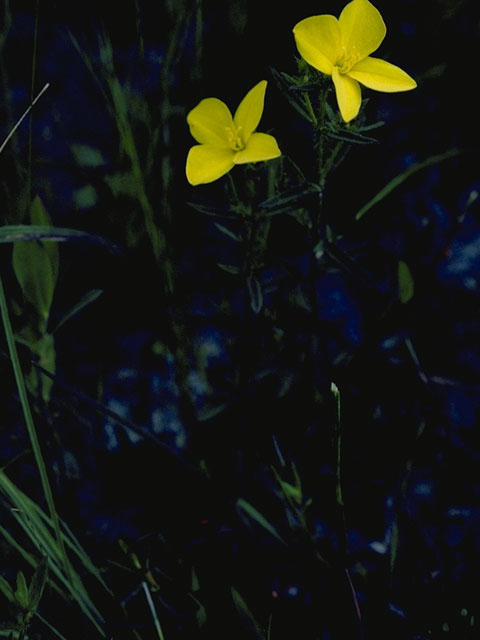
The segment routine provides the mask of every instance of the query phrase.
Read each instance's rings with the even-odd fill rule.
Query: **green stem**
[[[324,162],[324,151],[325,135],[324,131],[325,115],[326,92],[325,90],[320,93],[319,108],[319,113],[316,127],[317,133],[317,143],[318,147],[317,152],[317,171],[318,183],[322,190],[324,186],[326,178],[326,174]]]
[[[52,521],[57,542],[65,572],[72,585],[73,583],[70,564],[67,556],[60,528],[60,522],[58,514],[55,507],[53,496],[44,460],[42,454],[29,403],[24,379],[20,364],[14,336],[8,313],[7,304],[2,280],[0,275],[0,306],[3,324],[19,396],[28,433],[41,481],[42,487]]]
[[[229,195],[234,202],[236,206],[242,205],[236,188],[235,182],[230,172],[227,175],[228,182],[228,186],[230,193]]]
[[[309,97],[308,93],[305,93],[304,96],[305,105],[307,109],[307,111],[310,116],[312,123],[314,127],[317,127],[318,121],[311,103],[310,97]]]
[[[327,89],[323,89],[320,93],[318,108],[318,116],[315,128],[315,144],[317,155],[316,169],[317,173],[316,178],[319,188],[318,209],[313,221],[314,239],[314,247],[320,242],[325,240],[326,232],[326,223],[323,209],[325,185],[330,165],[325,162],[325,121],[326,111]]]
[[[332,381],[331,388],[336,404],[336,413],[334,431],[334,447],[336,459],[335,464],[335,470],[336,501],[338,510],[339,522],[339,553],[342,564],[344,565],[347,551],[347,532],[344,507],[344,503],[342,489],[341,466],[342,442],[341,415],[341,404],[340,393],[338,388]]]
[[[339,153],[343,147],[343,141],[338,141],[325,164],[325,176],[328,176],[334,165],[336,159]]]
[[[32,61],[31,81],[30,94],[30,103],[32,103],[34,98],[34,92],[36,73],[37,45],[39,20],[39,10],[40,0],[36,0],[33,48]],[[27,189],[27,212],[30,206],[32,198],[32,148],[33,126],[33,111],[30,111],[29,124],[28,149]]]
[[[341,467],[342,461],[342,444],[341,399],[340,391],[334,382],[331,382],[331,389],[336,405],[336,413],[334,427],[334,453],[336,458],[335,463],[335,472],[336,500],[338,513],[339,559],[339,564],[344,573],[347,584],[352,600],[359,630],[359,638],[363,640],[363,625],[361,612],[356,593],[347,565],[348,537],[343,496]]]

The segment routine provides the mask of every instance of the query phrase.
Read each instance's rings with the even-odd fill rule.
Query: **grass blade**
[[[390,181],[369,201],[356,213],[355,218],[357,221],[361,218],[372,208],[381,201],[411,176],[419,171],[441,162],[455,157],[461,155],[464,151],[457,149],[452,149],[444,153],[431,156],[425,160],[414,164],[409,167]]]

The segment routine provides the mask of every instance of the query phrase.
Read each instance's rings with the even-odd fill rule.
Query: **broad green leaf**
[[[83,167],[98,167],[103,166],[106,164],[101,152],[97,149],[85,144],[71,144],[71,150],[77,164]]]
[[[73,200],[74,204],[77,209],[87,209],[91,208],[97,204],[98,198],[97,192],[95,188],[90,184],[88,184],[83,187],[74,191],[72,195]]]
[[[56,243],[45,243],[41,241],[34,242],[15,242],[12,255],[12,263],[15,274],[20,285],[25,299],[29,301],[35,308],[43,325],[42,330],[46,327],[58,274],[59,262],[58,247]],[[35,196],[30,209],[30,221],[33,226],[49,226],[51,221],[39,197]]]
[[[35,226],[51,226],[52,222],[39,196],[35,196],[35,197],[30,208],[30,222]],[[44,246],[51,263],[53,276],[56,283],[58,276],[58,267],[59,263],[58,252],[58,246],[56,242],[41,242]]]
[[[26,582],[25,577],[22,571],[18,571],[16,579],[16,585],[15,600],[19,607],[24,611],[27,609],[28,603],[28,590]]]
[[[133,172],[127,172],[125,173],[118,173],[105,176],[104,180],[107,184],[115,197],[123,196],[127,196],[132,198],[136,198],[138,194],[138,184]]]
[[[399,300],[404,304],[408,302],[413,297],[414,293],[414,281],[409,268],[407,264],[403,261],[398,261],[398,292]]]
[[[55,278],[50,259],[44,245],[38,242],[15,242],[12,257],[12,264],[17,279],[20,285],[25,299],[34,306],[45,328],[47,323],[54,292]]]
[[[30,221],[33,226],[51,226],[51,219],[44,207],[40,198],[37,194],[33,201],[30,210]],[[55,285],[58,278],[59,264],[59,253],[58,244],[54,242],[41,242],[50,260]]]

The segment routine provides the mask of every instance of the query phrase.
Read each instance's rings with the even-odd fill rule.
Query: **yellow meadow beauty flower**
[[[186,117],[192,135],[199,144],[192,147],[189,152],[186,163],[186,176],[191,185],[195,185],[212,182],[229,172],[234,165],[269,160],[282,155],[273,136],[255,131],[263,114],[265,93],[267,85],[267,81],[261,81],[248,92],[239,105],[233,117],[225,103],[216,98],[204,98]]]
[[[361,105],[361,91],[359,83],[371,89],[386,92],[395,92],[411,90],[417,86],[415,81],[408,74],[398,67],[383,60],[370,56],[380,45],[386,35],[386,27],[379,11],[367,0],[354,0],[345,6],[339,18],[327,14],[307,18],[301,21],[294,27],[293,31],[298,51],[306,62],[323,73],[332,76],[341,115],[344,121],[348,122],[357,116]]]

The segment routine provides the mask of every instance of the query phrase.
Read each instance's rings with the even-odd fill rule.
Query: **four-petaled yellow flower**
[[[233,117],[225,103],[216,98],[204,98],[186,117],[192,135],[199,144],[192,147],[189,152],[186,163],[186,175],[189,182],[194,185],[212,182],[229,172],[234,165],[269,160],[281,155],[275,138],[268,134],[255,132],[263,113],[267,81],[261,81],[248,92],[239,105]]]
[[[361,105],[361,94],[360,83],[371,89],[386,92],[395,92],[411,90],[417,86],[415,81],[400,68],[383,60],[370,56],[380,45],[386,35],[386,28],[380,12],[367,0],[354,0],[344,7],[339,19],[331,15],[320,15],[307,18],[299,22],[293,30],[298,51],[306,62],[323,73],[332,76],[341,115],[344,121],[348,122],[357,116]]]

